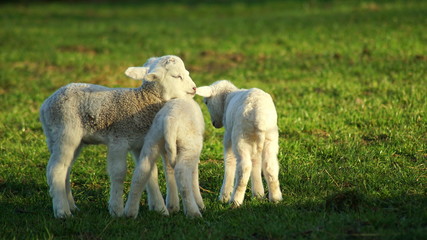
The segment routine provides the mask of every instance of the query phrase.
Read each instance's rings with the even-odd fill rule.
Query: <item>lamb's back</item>
[[[277,128],[277,115],[273,100],[269,94],[256,88],[245,90],[241,90],[230,93],[226,100],[225,115],[225,128],[238,126],[249,131],[253,129],[264,131]]]
[[[42,121],[43,119],[52,125],[62,125],[66,124],[73,125],[84,129],[85,135],[89,136],[93,134],[102,135],[115,135],[117,138],[126,137],[125,135],[144,135],[148,130],[156,114],[160,109],[164,103],[157,93],[149,89],[135,88],[137,89],[119,88],[109,88],[92,84],[72,83],[61,88],[57,91],[44,102],[41,109]]]
[[[170,106],[170,110],[168,118],[173,119],[169,121],[171,121],[178,125],[178,129],[179,135],[184,137],[190,135],[192,136],[197,135],[203,135],[204,129],[204,122],[202,113],[200,108],[198,104],[194,100],[190,99],[175,99],[170,101],[166,104]]]

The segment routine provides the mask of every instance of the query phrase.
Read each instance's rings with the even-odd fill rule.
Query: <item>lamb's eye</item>
[[[178,76],[172,76],[172,77],[181,79],[182,81],[183,79],[184,78],[180,75],[176,75]]]

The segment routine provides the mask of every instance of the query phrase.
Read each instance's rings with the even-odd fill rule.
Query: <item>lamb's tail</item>
[[[264,150],[265,141],[266,137],[266,135],[264,131],[257,131],[256,136],[257,134],[257,139],[255,148],[256,148],[255,154],[260,158],[262,158],[262,154]]]
[[[165,147],[167,158],[170,162],[171,166],[174,167],[176,162],[177,152],[177,144],[176,146],[177,139],[178,123],[177,125],[175,120],[174,122],[174,118],[167,118],[165,121],[164,133],[165,141]]]

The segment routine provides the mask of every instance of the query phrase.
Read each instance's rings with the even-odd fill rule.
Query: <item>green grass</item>
[[[422,239],[427,235],[427,114],[427,47],[427,3],[423,1],[307,1],[225,4],[221,3],[113,4],[48,3],[0,5],[0,225],[0,239],[52,238],[103,239],[133,238],[156,239]],[[249,190],[244,205],[237,210],[216,201],[222,181],[222,131],[211,127],[206,107],[202,106],[207,126],[200,168],[200,183],[207,208],[202,219],[187,220],[182,212],[165,218],[142,205],[138,219],[110,218],[107,208],[109,183],[106,171],[106,150],[104,146],[92,146],[85,149],[73,169],[72,179],[75,198],[80,209],[72,219],[54,220],[45,177],[45,167],[49,157],[38,116],[38,110],[42,102],[59,87],[71,82],[88,82],[113,87],[137,87],[140,83],[127,79],[123,73],[127,67],[143,64],[148,57],[172,54],[182,56],[198,87],[220,79],[229,79],[242,88],[259,87],[272,94],[278,111],[280,132],[280,178],[284,201],[278,204],[251,199]],[[127,192],[133,165],[129,156]]]

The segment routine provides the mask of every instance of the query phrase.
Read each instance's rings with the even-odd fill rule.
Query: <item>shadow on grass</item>
[[[33,182],[27,182],[23,183],[19,182],[14,182],[6,180],[0,184],[0,192],[2,196],[0,202],[0,209],[2,209],[2,215],[27,214],[34,214],[40,211],[45,211],[44,203],[46,199],[47,187]]]
[[[307,199],[290,203],[286,201],[286,195],[284,202],[276,204],[270,202],[266,199],[259,200],[246,197],[242,207],[233,209],[230,205],[218,203],[216,199],[217,195],[213,192],[209,192],[203,193],[203,197],[213,206],[214,215],[228,214],[226,212],[236,213],[249,210],[255,208],[267,210],[281,208],[292,208],[296,210],[322,211],[329,212],[349,212],[362,211],[367,209],[374,210],[380,208],[384,208],[405,209],[418,204],[427,210],[427,195],[408,194],[391,197],[381,198],[369,196],[356,189],[351,189],[347,190],[337,190],[318,200],[313,200]],[[5,181],[0,184],[0,191],[2,194],[1,207],[7,211],[19,213],[34,213],[40,210],[40,206],[44,210],[50,209],[51,199],[48,193],[48,185],[31,182],[24,183]],[[77,186],[73,185],[73,192],[74,197],[80,209],[90,209],[107,207],[106,196],[107,187],[96,185]],[[145,194],[143,194],[142,201],[146,200]],[[146,206],[141,206],[143,212]]]
[[[168,217],[148,210],[146,205],[141,206],[138,219],[112,218],[108,215],[107,199],[104,187],[88,189],[78,185],[74,194],[80,210],[71,219],[63,220],[54,219],[51,207],[51,199],[48,194],[48,189],[46,185],[31,183],[5,182],[0,185],[2,196],[0,204],[2,211],[0,221],[5,222],[8,229],[6,233],[12,236],[31,234],[35,236],[47,236],[89,238],[94,239],[111,238],[130,235],[137,236],[145,236],[151,239],[160,239],[165,237],[177,239],[198,239],[202,238],[219,239],[254,239],[313,238],[338,237],[353,238],[358,237],[373,238],[386,237],[399,238],[398,232],[420,235],[427,226],[425,213],[427,204],[427,199],[425,195],[416,195],[404,194],[400,196],[381,198],[368,196],[356,189],[346,190],[338,190],[323,198],[312,198],[301,196],[295,198],[285,197],[284,201],[276,204],[272,203],[265,199],[261,200],[246,198],[244,204],[239,208],[232,209],[229,204],[222,204],[217,201],[217,194],[203,194],[207,208],[203,213],[203,219],[187,219],[182,210]]]
[[[53,217],[52,200],[49,193],[47,184],[39,184],[32,182],[23,183],[17,182],[7,181],[0,184],[0,192],[2,196],[0,199],[0,209],[2,209],[2,217],[11,216],[22,217],[28,215],[43,215],[48,218]],[[108,214],[107,202],[104,198],[106,189],[100,187],[73,186],[73,195],[80,210],[73,213],[77,216],[81,215],[81,212],[87,212],[98,213],[103,211]]]
[[[229,226],[227,233],[221,236],[227,239],[239,239],[243,236],[255,239],[314,238],[357,238],[361,237],[371,239],[387,237],[398,239],[403,236],[421,236],[426,228],[427,197],[423,195],[410,195],[406,194],[398,196],[386,198],[369,197],[356,190],[346,190],[332,193],[323,199],[298,201],[291,203],[284,202],[277,204],[272,204],[267,201],[249,200],[239,209],[218,209],[211,212],[206,212],[205,216],[209,219],[213,218],[217,225],[221,223]]]

